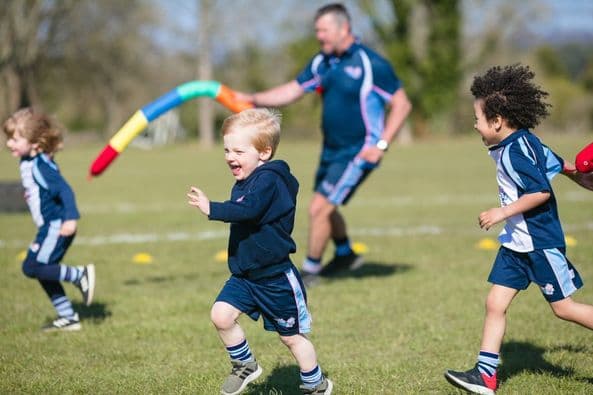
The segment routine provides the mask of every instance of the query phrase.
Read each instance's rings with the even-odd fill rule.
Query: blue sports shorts
[[[311,332],[311,317],[306,304],[306,292],[298,271],[294,267],[289,269],[282,274],[271,278],[263,278],[254,281],[232,275],[224,285],[216,300],[230,304],[257,322],[259,315],[263,316],[264,329],[277,332],[284,337],[299,334],[305,334]]]
[[[497,255],[488,280],[489,282],[519,290],[525,290],[531,282],[538,285],[545,299],[550,303],[567,298],[583,285],[580,275],[566,257],[564,248],[543,249],[525,253],[516,252],[501,246]]]
[[[62,222],[61,220],[55,220],[50,222],[48,226],[44,226],[39,229],[34,242],[30,245],[26,259],[30,264],[50,265],[59,264],[70,246],[74,240],[75,234],[70,236],[61,236],[60,233]]]
[[[329,202],[337,206],[346,204],[353,195],[356,190],[371,172],[374,168],[378,167],[378,163],[370,163],[358,157],[356,157],[349,161],[322,161],[319,166],[315,178],[315,185],[314,190],[327,198]]]

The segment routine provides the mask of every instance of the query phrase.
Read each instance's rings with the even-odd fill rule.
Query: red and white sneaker
[[[464,372],[460,372],[448,370],[445,374],[445,378],[453,385],[459,388],[461,388],[472,393],[479,394],[494,395],[497,388],[497,382],[496,373],[491,377],[480,372],[476,363],[473,369]]]

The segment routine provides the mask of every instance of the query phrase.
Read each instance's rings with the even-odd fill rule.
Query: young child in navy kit
[[[76,235],[77,221],[80,216],[76,205],[74,193],[59,171],[53,157],[61,146],[62,140],[62,131],[51,118],[31,108],[24,108],[14,113],[3,125],[3,131],[8,138],[7,145],[13,156],[20,159],[20,171],[26,200],[35,223],[38,229],[37,234],[29,249],[22,266],[25,276],[38,280],[50,299],[58,315],[57,319],[42,328],[45,331],[62,330],[69,331],[81,329],[80,321],[60,282],[70,282],[80,289],[85,304],[90,305],[94,296],[95,278],[94,265],[80,266],[68,266],[60,263]]]
[[[305,334],[310,332],[311,319],[307,308],[305,289],[298,271],[289,258],[289,254],[296,251],[296,246],[291,236],[294,224],[298,183],[285,162],[280,160],[271,160],[279,143],[280,133],[280,115],[266,109],[250,109],[231,116],[224,121],[222,128],[224,144],[225,160],[236,182],[232,189],[230,201],[212,203],[200,189],[192,186],[188,194],[189,204],[196,207],[211,220],[231,223],[228,250],[228,264],[231,275],[220,292],[211,310],[211,318],[231,360],[232,370],[222,387],[222,395],[240,394],[248,384],[261,375],[262,369],[253,356],[243,330],[236,321],[242,313],[255,320],[263,315],[264,329],[278,333],[282,342],[288,347],[299,365],[302,382],[301,389],[305,394],[332,394],[333,383],[324,376],[318,364],[314,346]]]
[[[484,211],[479,216],[479,226],[486,230],[503,221],[507,222],[499,236],[501,245],[488,279],[493,284],[486,299],[486,314],[478,360],[474,368],[465,372],[447,371],[444,376],[451,384],[474,393],[493,394],[497,388],[497,370],[500,360],[499,354],[506,326],[506,311],[517,294],[532,282],[538,285],[544,297],[557,317],[593,330],[593,306],[576,302],[570,296],[583,285],[579,274],[565,255],[565,240],[558,214],[556,200],[550,181],[556,174],[563,173],[585,188],[591,189],[591,180],[577,172],[573,164],[563,160],[546,146],[529,130],[548,114],[548,105],[543,99],[548,95],[533,83],[534,74],[527,66],[515,65],[502,68],[494,67],[474,79],[471,90],[474,97],[475,127],[496,164],[499,195],[501,206]]]

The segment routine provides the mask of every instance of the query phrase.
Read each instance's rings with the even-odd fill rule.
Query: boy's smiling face
[[[236,131],[232,131],[223,136],[224,145],[225,159],[230,168],[233,175],[237,181],[246,179],[256,168],[271,158],[271,149],[260,152],[256,149],[252,142],[252,132],[254,131],[243,129]]]
[[[489,121],[487,120],[483,110],[483,106],[484,102],[483,99],[476,99],[473,104],[474,108],[474,114],[475,118],[474,129],[480,134],[485,145],[488,147],[495,145],[501,142],[506,135],[500,133],[500,124],[501,120],[499,116],[496,120]]]

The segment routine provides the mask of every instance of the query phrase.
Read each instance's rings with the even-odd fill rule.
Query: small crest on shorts
[[[547,295],[553,295],[554,291],[554,287],[552,284],[548,283],[545,286],[541,287],[543,293]]]
[[[33,253],[39,252],[38,251],[40,248],[40,244],[36,243],[32,243],[29,248]]]
[[[281,318],[277,318],[276,320],[279,325],[286,328],[292,328],[295,324],[296,321],[294,317],[291,317],[286,320],[285,320]]]

